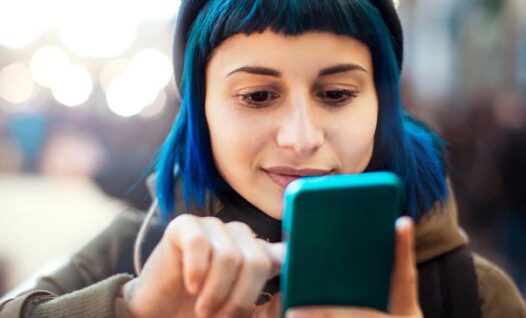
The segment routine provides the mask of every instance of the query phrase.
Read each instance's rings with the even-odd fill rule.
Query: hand
[[[402,217],[397,220],[396,227],[396,236],[395,259],[390,294],[390,314],[383,313],[379,311],[365,308],[347,307],[331,307],[327,306],[319,307],[310,307],[294,308],[288,311],[286,317],[289,318],[308,318],[331,317],[331,318],[346,317],[361,318],[359,317],[378,318],[396,317],[403,318],[422,318],[423,316],[418,300],[418,291],[417,272],[414,251],[414,226],[412,220],[408,217]]]
[[[174,219],[168,226],[160,242],[148,259],[140,275],[123,286],[124,299],[131,317],[216,317],[220,316],[231,317],[248,317],[254,314],[257,317],[273,317],[270,313],[279,312],[275,309],[277,301],[272,301],[257,309],[254,305],[267,280],[278,274],[283,257],[284,249],[283,243],[272,244],[253,237],[253,232],[246,224],[238,222],[224,223],[213,217],[201,217],[185,214]]]

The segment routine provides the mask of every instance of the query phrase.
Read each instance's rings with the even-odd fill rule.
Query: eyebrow
[[[226,75],[226,77],[238,72],[243,72],[258,75],[270,76],[275,77],[280,77],[282,76],[281,72],[271,68],[256,66],[245,66],[234,70]]]
[[[236,69],[227,74],[226,77],[239,72],[243,72],[251,74],[276,77],[280,77],[283,75],[280,71],[270,68],[258,66],[245,66]],[[367,73],[367,70],[361,66],[356,64],[339,64],[334,66],[333,66],[320,70],[318,76],[319,77],[354,71],[362,71]]]
[[[337,65],[320,70],[318,77],[326,76],[335,74],[340,73],[342,73],[354,71],[362,71],[366,73],[367,73],[367,70],[361,66],[356,64],[340,64],[338,65]]]

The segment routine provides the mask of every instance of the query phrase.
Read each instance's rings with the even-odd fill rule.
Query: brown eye
[[[257,92],[250,94],[250,96],[251,100],[255,102],[263,102],[269,99],[270,95],[270,93],[268,92]]]
[[[255,91],[257,92],[253,92],[245,94],[241,94],[240,96],[242,101],[250,107],[259,108],[268,106],[271,102],[279,97],[279,95],[273,92],[269,91]]]
[[[330,99],[334,99],[338,100],[341,99],[346,96],[344,91],[338,91],[334,90],[336,91],[327,91],[326,93],[326,97]]]
[[[346,103],[351,101],[357,96],[357,92],[351,90],[341,89],[333,90],[321,91],[315,95],[323,102],[333,106],[340,106]]]

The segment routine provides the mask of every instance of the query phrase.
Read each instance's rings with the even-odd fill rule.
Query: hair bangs
[[[204,56],[210,56],[209,53],[222,42],[233,35],[260,33],[268,29],[280,34],[289,35],[300,35],[308,31],[328,32],[352,37],[364,43],[370,48],[376,48],[380,39],[377,34],[390,34],[383,22],[380,12],[371,4],[367,1],[341,1],[263,0],[246,1],[232,0],[211,0],[202,10],[194,23],[191,33],[196,36],[197,46]]]

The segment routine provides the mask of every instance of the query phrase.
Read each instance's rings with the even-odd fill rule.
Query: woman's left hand
[[[343,317],[347,318],[349,317],[358,318],[362,317],[373,318],[386,318],[390,317],[419,318],[423,317],[418,298],[418,284],[417,280],[418,276],[416,266],[414,248],[414,226],[412,220],[408,217],[402,217],[397,220],[396,227],[396,236],[395,259],[390,294],[390,313],[385,313],[372,309],[353,307],[335,307],[331,306],[309,307],[294,308],[288,311],[286,315],[287,318],[314,318],[329,317],[334,318]],[[267,306],[273,309],[266,311],[277,313],[276,307],[276,302],[280,300],[279,296],[273,303]],[[255,315],[252,317],[269,317],[272,315]]]

